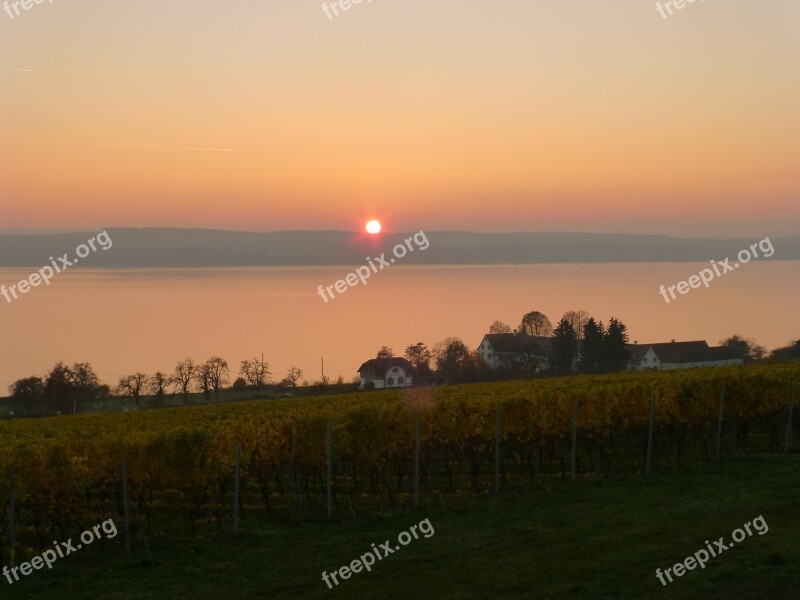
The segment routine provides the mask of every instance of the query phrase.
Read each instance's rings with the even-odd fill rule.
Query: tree
[[[591,316],[583,328],[583,339],[579,353],[580,357],[579,362],[579,370],[583,373],[596,374],[602,371],[604,364],[604,354],[605,348],[604,344],[605,330],[603,323],[597,323]]]
[[[294,388],[298,387],[298,383],[301,379],[303,375],[302,369],[296,366],[291,366],[285,378],[281,381],[280,385],[284,387],[289,387]]]
[[[419,343],[406,347],[404,356],[414,367],[416,371],[419,375],[426,375],[431,372],[430,365],[430,361],[432,356],[426,345],[421,342],[417,342]]]
[[[45,377],[43,393],[46,410],[63,412],[72,411],[75,398],[75,387],[71,371],[60,360]]]
[[[73,407],[67,407],[67,409],[80,407],[84,403],[100,399],[104,394],[105,386],[101,386],[99,382],[99,378],[89,363],[74,363],[69,370],[69,376],[74,386],[73,401]]]
[[[489,330],[489,334],[500,334],[511,333],[512,331],[511,327],[502,321],[496,320],[490,325]]]
[[[210,392],[212,388],[210,370],[209,362],[207,362],[194,368],[194,377],[198,387],[203,394],[206,402],[210,402]]]
[[[627,346],[628,340],[627,328],[623,323],[612,317],[609,321],[609,324],[604,336],[604,370],[607,372],[618,372],[626,369],[630,356]]]
[[[571,373],[573,364],[577,349],[577,337],[571,323],[567,319],[562,319],[553,333],[552,351],[550,363],[554,373],[563,375]]]
[[[153,396],[152,403],[151,405],[156,408],[160,408],[164,406],[166,393],[165,391],[170,382],[170,378],[158,370],[149,381],[149,389]]]
[[[395,355],[393,349],[387,346],[382,346],[377,354],[377,358],[391,358]]]
[[[210,385],[214,392],[215,396],[217,396],[221,388],[225,386],[228,382],[229,369],[227,363],[224,359],[215,356],[209,359],[205,364],[206,367]]]
[[[239,374],[245,379],[248,385],[257,389],[261,389],[268,382],[270,374],[267,363],[256,357],[251,361],[245,360],[240,363],[240,370]]]
[[[236,391],[243,391],[247,389],[248,385],[247,381],[243,377],[239,377],[232,383],[232,389]]]
[[[728,348],[737,352],[745,359],[745,362],[750,363],[762,360],[766,353],[766,348],[758,344],[754,338],[744,338],[738,335],[734,335],[720,342],[721,346]]]
[[[592,317],[587,311],[581,310],[576,311],[567,311],[561,318],[569,321],[576,333],[577,338],[579,341],[583,340],[584,330],[585,325]]]
[[[144,373],[138,372],[137,373],[121,378],[115,390],[118,394],[125,394],[130,396],[134,401],[137,408],[140,406],[139,402],[141,394],[143,393],[148,382],[147,376]]]
[[[457,377],[461,370],[469,366],[471,358],[469,350],[462,340],[456,337],[449,337],[442,341],[438,342],[433,346],[432,355],[436,365],[437,370],[442,373],[445,377],[451,379]]]
[[[175,370],[172,376],[171,381],[182,394],[185,405],[188,401],[188,394],[190,393],[192,383],[196,378],[196,372],[197,368],[191,358],[187,357],[182,361],[177,363]]]
[[[789,343],[783,347],[774,349],[769,356],[769,361],[787,361],[800,359],[800,339]]]
[[[521,333],[525,333],[529,335],[540,336],[549,336],[552,332],[552,325],[546,315],[538,311],[533,311],[523,315],[519,330]]]
[[[31,413],[33,405],[39,402],[43,399],[44,391],[44,383],[41,377],[32,376],[18,380],[9,386],[9,390],[13,404],[24,406],[28,414]]]

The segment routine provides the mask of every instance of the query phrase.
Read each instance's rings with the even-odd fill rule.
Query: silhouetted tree
[[[292,366],[289,370],[285,378],[281,381],[280,385],[284,387],[292,388],[296,388],[298,386],[298,382],[301,380],[303,373],[302,369],[296,366]]]
[[[170,380],[168,376],[158,370],[149,381],[149,389],[153,396],[152,403],[151,405],[155,408],[160,408],[165,405],[166,388],[169,384]]]
[[[394,356],[394,352],[393,349],[387,346],[382,346],[378,352],[376,358],[390,358]]]
[[[215,356],[209,359],[205,364],[207,371],[210,385],[214,392],[215,396],[217,396],[219,392],[228,382],[229,369],[227,363],[224,359]]]
[[[502,321],[496,320],[490,325],[489,330],[489,334],[503,334],[512,332],[512,328],[508,325]]]
[[[552,332],[552,325],[546,315],[538,311],[533,311],[523,315],[519,330],[521,333],[525,333],[529,335],[540,336],[549,336]]]
[[[412,364],[419,375],[426,375],[431,372],[430,365],[430,361],[432,356],[426,345],[419,341],[418,343],[407,347],[405,350],[405,358]]]
[[[579,353],[580,357],[579,362],[579,370],[584,373],[592,374],[601,372],[604,366],[604,357],[605,347],[604,343],[605,331],[603,323],[597,323],[591,316],[584,326],[583,331],[583,339]]]
[[[189,356],[182,361],[177,363],[171,381],[183,395],[184,403],[188,403],[188,395],[191,390],[192,382],[197,379],[197,368],[192,359]]]
[[[63,412],[72,411],[73,405],[76,395],[75,385],[69,368],[59,361],[45,377],[43,394],[45,401],[45,406],[46,410]]]
[[[268,383],[270,373],[268,369],[268,363],[256,357],[251,361],[245,360],[240,363],[240,375],[246,380],[247,384],[254,388],[259,389]]]
[[[37,404],[43,400],[44,390],[44,383],[41,377],[32,376],[15,381],[8,389],[11,395],[12,403],[17,406],[24,406],[28,414],[30,414],[34,404]]]
[[[571,373],[577,349],[577,339],[576,334],[570,322],[563,318],[558,324],[553,334],[552,351],[550,364],[552,369],[555,374],[565,375]]]
[[[115,390],[118,394],[124,394],[130,396],[134,401],[137,408],[140,406],[139,401],[142,394],[145,390],[148,383],[148,378],[144,373],[138,372],[137,373],[121,378]]]
[[[585,326],[592,317],[587,311],[581,310],[576,311],[568,311],[562,316],[562,320],[565,319],[570,322],[576,334],[576,336],[579,342],[583,339]]]
[[[443,374],[445,378],[452,379],[456,378],[462,369],[464,369],[470,365],[471,358],[470,351],[461,339],[455,337],[449,337],[442,341],[438,342],[433,346],[432,355],[438,371]]]
[[[720,345],[735,351],[739,353],[744,358],[746,363],[751,363],[762,360],[766,353],[766,348],[758,344],[754,338],[744,338],[738,335],[734,335],[720,342]]]
[[[787,361],[800,359],[800,339],[790,343],[783,347],[777,348],[772,351],[769,356],[769,361]]]
[[[607,372],[618,372],[626,369],[630,356],[627,346],[628,340],[627,328],[623,323],[612,317],[609,321],[609,324],[604,337],[604,370]]]

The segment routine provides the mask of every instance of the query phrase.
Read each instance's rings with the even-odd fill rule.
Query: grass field
[[[697,465],[688,471],[603,479],[593,476],[575,481],[557,480],[525,492],[506,491],[497,497],[448,498],[446,508],[437,503],[409,512],[358,511],[358,522],[327,523],[316,521],[251,524],[237,536],[226,533],[174,540],[156,537],[149,540],[150,559],[141,541],[136,539],[131,558],[125,557],[123,536],[96,543],[56,562],[51,571],[35,571],[20,582],[4,586],[5,598],[209,599],[230,598],[605,598],[718,598],[790,600],[800,597],[800,522],[796,494],[800,481],[800,455],[738,458],[722,464]],[[398,534],[427,517],[436,534],[415,541],[330,591],[320,577],[352,561],[386,539],[396,540]],[[689,571],[664,588],[655,577],[655,568],[668,568],[723,535],[728,543],[732,531],[762,514],[770,531],[750,537],[708,562],[705,569]]]

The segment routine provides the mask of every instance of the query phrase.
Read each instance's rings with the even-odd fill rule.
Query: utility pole
[[[322,379],[324,382],[324,358],[321,358],[322,368]]]

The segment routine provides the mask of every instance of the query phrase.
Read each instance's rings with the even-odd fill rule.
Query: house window
[[[404,385],[404,377],[400,376],[398,379],[398,385]]]
[[[394,378],[390,376],[387,381],[387,385],[389,386],[393,386],[394,384]]]

